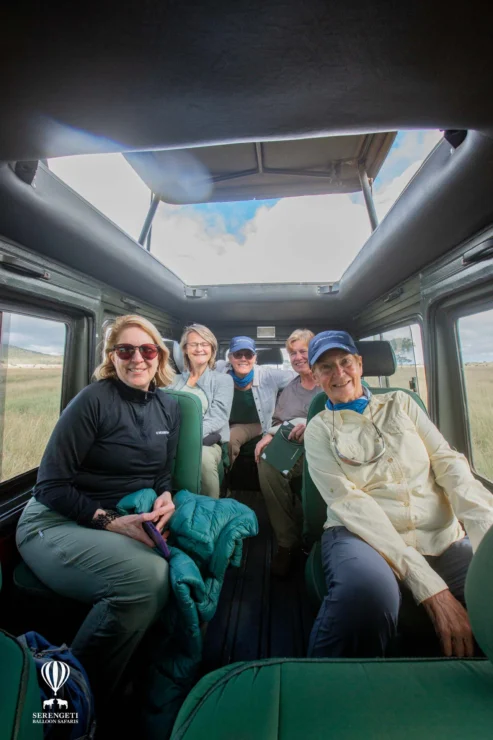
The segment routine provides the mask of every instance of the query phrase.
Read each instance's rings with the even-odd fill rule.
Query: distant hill
[[[35,364],[44,365],[59,365],[63,364],[63,355],[55,355],[32,351],[13,346],[8,346],[7,363],[10,365],[31,365]]]

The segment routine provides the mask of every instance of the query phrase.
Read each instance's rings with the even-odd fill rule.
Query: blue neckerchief
[[[234,381],[235,385],[241,388],[244,388],[252,382],[254,377],[254,369],[252,369],[245,377],[241,378],[236,375],[232,369],[229,371]]]
[[[372,393],[365,387],[363,387],[363,395],[359,398],[347,403],[341,403],[333,404],[328,398],[326,404],[326,409],[334,411],[347,410],[352,410],[358,413],[362,414],[368,405]]]

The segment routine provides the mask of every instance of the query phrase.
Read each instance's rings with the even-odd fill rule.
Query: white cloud
[[[240,239],[227,232],[222,215],[218,213],[213,222],[211,211],[204,217],[201,213],[162,203],[154,221],[152,235],[152,253],[188,284],[207,284],[275,282],[321,282],[339,280],[371,233],[365,206],[351,201],[348,195],[317,196],[285,198],[270,208],[261,205],[253,219],[245,223]],[[50,160],[50,169],[136,240],[140,232],[150,203],[150,192],[123,157],[117,154],[70,157]],[[384,168],[392,170],[401,162],[414,160],[405,172],[382,186],[375,184],[375,206],[381,221],[421,164],[423,158],[442,136],[438,131],[408,132],[391,152]]]
[[[212,230],[198,213],[192,215],[168,207],[160,208],[154,222],[152,248],[153,253],[189,284],[268,282],[313,282],[339,279],[370,234],[369,220],[364,206],[353,204],[348,195],[324,195],[283,199],[270,208],[261,207],[252,220],[247,224],[241,240],[219,229]]]

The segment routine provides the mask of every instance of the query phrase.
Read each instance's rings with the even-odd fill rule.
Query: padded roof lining
[[[175,203],[246,200],[256,198],[276,198],[293,195],[349,193],[361,190],[359,167],[364,169],[369,178],[376,178],[397,134],[393,133],[352,135],[282,141],[259,142],[156,152],[127,153],[126,158],[153,193],[157,194],[165,201]]]
[[[2,111],[0,119],[0,160],[24,160],[98,151],[135,151],[347,133],[441,127],[445,128],[490,130],[493,116],[493,48],[488,10],[482,0],[470,0],[463,8],[441,3],[397,3],[393,0],[327,3],[320,0],[184,0],[172,3],[86,3],[77,8],[77,20],[52,0],[30,4],[28,13],[22,3],[10,3],[3,9],[0,60]]]

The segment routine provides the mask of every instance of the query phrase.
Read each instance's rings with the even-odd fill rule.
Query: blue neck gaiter
[[[241,388],[245,388],[247,386],[253,381],[254,375],[254,369],[252,369],[245,377],[241,378],[236,375],[232,369],[229,372],[233,379],[235,384],[236,385]]]
[[[328,398],[326,404],[326,408],[333,411],[348,410],[352,410],[358,413],[362,414],[368,405],[372,393],[365,387],[363,387],[363,395],[359,398],[347,403],[341,403],[333,404]]]

